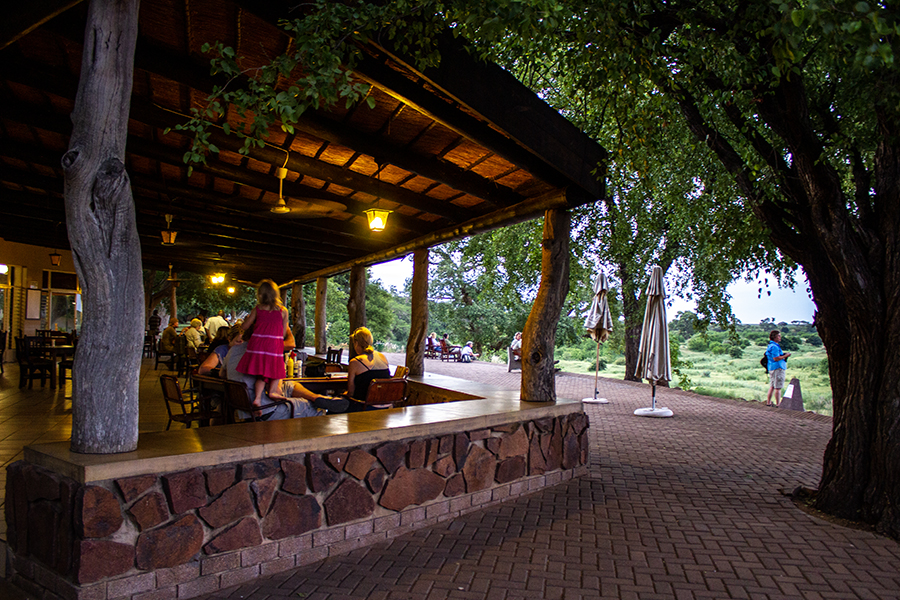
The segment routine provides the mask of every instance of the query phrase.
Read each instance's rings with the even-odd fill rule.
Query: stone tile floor
[[[713,399],[682,391],[658,388],[658,403],[675,411],[674,419],[651,419],[632,416],[634,409],[650,405],[650,386],[601,378],[600,395],[611,400],[609,405],[586,405],[591,422],[591,462],[588,476],[499,506],[344,555],[253,581],[206,597],[255,600],[368,598],[413,600],[484,598],[501,600],[522,598],[749,599],[900,598],[900,544],[871,533],[839,526],[801,512],[783,493],[799,485],[815,487],[820,473],[822,453],[830,435],[831,418],[767,408],[757,403]],[[71,405],[64,401],[65,392],[10,392],[18,377],[14,365],[0,381],[0,448],[7,463],[17,459],[23,445],[45,439],[64,439],[71,426]],[[505,365],[445,363],[427,359],[426,370],[517,390],[520,373],[507,373]],[[143,361],[141,391],[159,404],[141,405],[141,430],[164,429],[165,419],[154,372]],[[594,377],[559,373],[557,380],[558,396],[580,398],[593,396]],[[0,583],[0,597],[19,598],[14,592]]]

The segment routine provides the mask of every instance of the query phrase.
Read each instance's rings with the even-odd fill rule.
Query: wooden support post
[[[315,329],[315,350],[316,354],[325,354],[327,350],[326,327],[326,312],[327,290],[327,278],[323,277],[318,277],[316,281]]]
[[[523,332],[521,399],[525,401],[542,402],[556,400],[554,354],[555,334],[561,311],[569,286],[569,252],[570,216],[567,210],[547,210],[544,219],[542,250],[542,270],[540,287]]]
[[[295,282],[292,286],[291,299],[291,317],[292,329],[294,334],[296,347],[301,348],[305,348],[306,344],[306,307],[304,295],[304,285]]]
[[[413,276],[411,292],[411,326],[406,351],[406,365],[409,369],[409,375],[421,375],[425,374],[424,363],[425,340],[427,335],[428,313],[427,295],[428,289],[428,273],[429,251],[426,247],[413,251]]]
[[[360,327],[366,326],[366,307],[365,303],[366,281],[366,267],[363,265],[354,265],[350,271],[350,287],[347,305],[349,321],[349,332],[351,333]],[[348,338],[348,347],[352,349]]]
[[[176,291],[178,286],[178,282],[172,282],[170,290],[170,317],[174,317],[177,318],[177,298]],[[177,276],[173,272],[173,277]]]

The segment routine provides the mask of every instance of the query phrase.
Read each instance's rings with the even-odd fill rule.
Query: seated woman
[[[516,332],[513,340],[510,345],[515,360],[521,360],[522,344],[522,332]]]
[[[357,402],[351,402],[351,407],[348,411],[369,409],[364,404],[372,379],[391,378],[388,359],[380,352],[375,351],[373,345],[374,341],[370,330],[361,326],[350,335],[352,350],[355,355],[350,361],[348,367],[348,396]]]
[[[460,361],[464,363],[468,363],[472,362],[478,358],[481,355],[474,353],[473,348],[473,342],[469,341],[462,348],[460,352]]]
[[[188,345],[196,350],[202,343],[202,337],[199,329],[202,327],[202,321],[195,318],[190,322],[190,327],[185,330],[184,333]]]
[[[214,370],[219,370],[225,363],[225,357],[229,349],[239,344],[243,343],[243,330],[239,327],[222,327],[217,332],[217,339],[220,332],[225,331],[224,342],[213,349],[199,367],[198,373],[201,375],[212,375]],[[224,371],[219,371],[220,376],[224,378]]]
[[[228,342],[228,335],[231,329],[229,326],[221,326],[216,329],[216,333],[213,339],[209,342],[208,351],[211,352],[220,346],[227,346]]]

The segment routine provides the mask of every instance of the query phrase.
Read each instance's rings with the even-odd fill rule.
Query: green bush
[[[742,358],[743,354],[743,350],[738,346],[731,346],[728,352],[733,358]]]
[[[828,376],[829,374],[829,366],[827,358],[822,358],[818,365],[817,369],[820,374]]]
[[[792,352],[798,350],[801,342],[802,341],[798,338],[783,335],[780,345],[783,351],[788,351]]]
[[[709,352],[715,355],[719,355],[724,354],[728,352],[728,348],[719,342],[713,342],[709,344]]]
[[[702,352],[708,349],[708,343],[700,334],[696,334],[690,338],[687,343],[687,348],[692,351],[698,352]]]
[[[817,335],[812,335],[814,336],[807,337],[805,341],[808,344],[815,347],[819,347],[823,345],[821,338]]]
[[[626,364],[626,360],[624,356],[620,356],[614,360],[613,364],[622,366]]]
[[[593,359],[586,361],[586,366],[587,364],[588,369],[592,370],[598,369],[602,371],[606,369],[608,365],[607,361],[601,357],[597,362],[596,366]]]

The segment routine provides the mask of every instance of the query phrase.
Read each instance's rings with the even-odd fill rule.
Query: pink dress
[[[254,331],[250,339],[247,343],[247,349],[237,366],[237,371],[250,375],[272,379],[284,379],[286,374],[285,370],[283,349],[284,329],[281,310],[264,310],[257,307]]]

